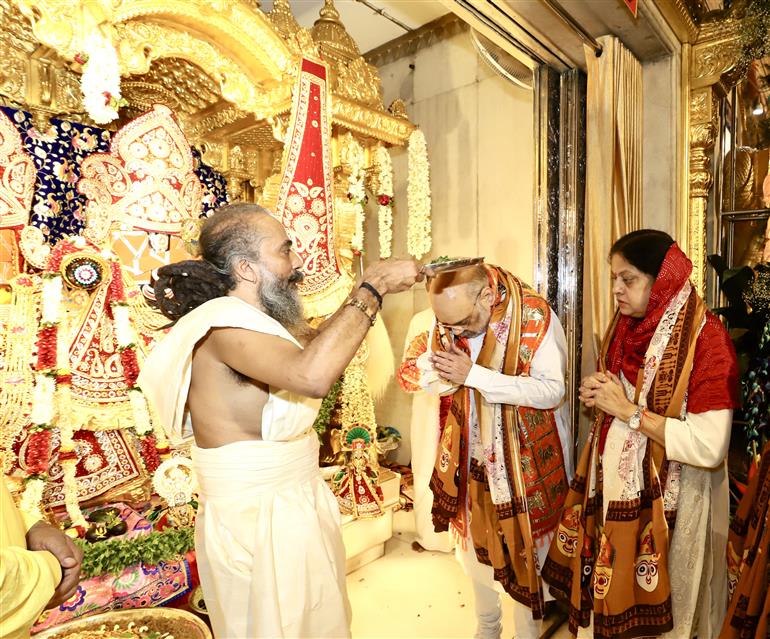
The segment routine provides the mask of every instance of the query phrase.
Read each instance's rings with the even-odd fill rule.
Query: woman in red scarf
[[[726,470],[726,458],[738,381],[736,357],[730,340],[720,321],[710,313],[688,280],[693,266],[669,235],[659,231],[641,230],[622,237],[613,245],[610,255],[612,290],[619,307],[604,339],[597,373],[584,379],[579,392],[582,403],[596,410],[596,419],[582,456],[542,575],[554,593],[570,604],[570,628],[574,633],[593,622],[593,636],[635,638],[667,635],[680,638],[717,636],[724,615],[727,596],[725,549],[729,515]]]

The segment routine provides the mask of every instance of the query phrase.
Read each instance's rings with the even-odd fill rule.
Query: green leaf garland
[[[335,409],[342,385],[343,377],[336,381],[322,401],[319,411],[313,426],[319,438],[326,432],[331,421]]]
[[[82,571],[84,576],[90,578],[109,573],[118,574],[128,567],[141,563],[152,565],[177,559],[194,548],[194,527],[176,529],[172,528],[129,539],[113,539],[91,543],[78,539],[74,541],[84,552]]]

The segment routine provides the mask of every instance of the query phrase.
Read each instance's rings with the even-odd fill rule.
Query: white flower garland
[[[151,421],[146,399],[142,392],[136,389],[131,389],[128,393],[135,421],[134,428],[136,432],[139,436],[145,436],[153,433],[153,426]]]
[[[374,163],[378,177],[378,192],[377,196],[378,208],[378,226],[380,258],[386,259],[392,256],[392,218],[393,196],[393,179],[392,162],[389,151],[383,146],[376,146],[374,153]]]
[[[35,374],[35,385],[32,398],[32,408],[30,418],[31,424],[38,427],[46,426],[50,426],[53,422],[55,410],[53,402],[56,385],[56,379],[50,376],[42,373]]]
[[[125,104],[120,92],[120,73],[117,52],[110,40],[97,30],[90,35],[85,44],[85,52],[87,59],[84,64],[81,85],[84,97],[83,101],[85,109],[93,121],[98,124],[107,124],[118,117],[118,108]]]
[[[85,530],[88,526],[79,505],[76,473],[77,459],[67,459],[60,462],[63,474],[64,497],[66,510],[73,526],[80,526]],[[56,392],[59,396],[58,401],[59,409],[58,423],[60,435],[60,456],[65,453],[74,453],[75,449],[74,436],[74,428],[69,409],[71,400],[71,384],[63,384],[57,386]],[[58,361],[63,368],[59,368],[60,373],[69,374],[69,357],[68,349],[64,348],[65,357],[59,356]],[[59,344],[66,344],[66,340],[60,337]]]
[[[56,391],[56,378],[38,371],[35,375],[35,385],[32,395],[32,404],[30,418],[30,425],[32,429],[51,429],[56,413],[55,401]],[[58,274],[42,277],[41,296],[41,324],[53,326],[58,326],[60,319],[60,310],[63,293],[62,277]],[[40,516],[41,512],[40,504],[45,484],[44,480],[36,478],[27,480],[21,502],[21,509],[33,516]]]
[[[19,506],[20,510],[29,515],[41,519],[43,518],[42,512],[40,506],[45,485],[45,480],[38,478],[32,478],[26,482],[25,489],[21,498]]]
[[[364,158],[363,148],[352,135],[348,134],[350,173],[348,180],[348,200],[356,205],[356,214],[354,232],[351,241],[351,247],[355,254],[362,254],[364,247],[364,231],[366,196],[364,180],[365,176],[365,171],[363,166]]]
[[[41,311],[41,322],[44,324],[56,325],[59,320],[60,307],[63,294],[62,279],[59,274],[43,277],[41,294],[42,298]]]
[[[135,344],[134,335],[130,320],[129,312],[129,308],[127,304],[123,304],[113,303],[111,306],[114,320],[115,336],[118,347],[121,349],[127,348]]]
[[[407,248],[409,253],[418,259],[430,252],[431,246],[431,200],[429,166],[425,136],[419,129],[415,129],[410,136],[408,146],[408,164],[409,172],[408,177],[407,200],[409,215],[407,233]]]

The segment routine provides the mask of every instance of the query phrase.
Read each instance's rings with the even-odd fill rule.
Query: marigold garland
[[[378,226],[380,258],[386,259],[392,256],[392,209],[394,204],[393,193],[393,174],[391,157],[387,149],[383,146],[377,146],[374,151],[374,165],[377,173],[378,191],[377,197],[378,211]]]
[[[431,199],[429,166],[425,136],[419,129],[415,129],[410,136],[408,144],[408,160],[409,172],[408,177],[407,200],[409,215],[407,233],[407,249],[410,254],[419,259],[430,252],[431,246]]]
[[[148,472],[154,473],[157,469],[161,462],[159,456],[154,435],[151,434],[140,438],[141,451],[145,466]]]

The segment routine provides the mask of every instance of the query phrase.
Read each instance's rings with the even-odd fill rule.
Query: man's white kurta
[[[414,509],[416,540],[423,548],[435,551],[450,552],[454,545],[450,532],[435,533],[432,517],[433,494],[429,486],[436,458],[439,436],[439,399],[437,395],[424,392],[417,392],[412,395],[411,431],[410,435],[411,453],[411,465],[413,473]],[[435,316],[430,308],[416,314],[410,322],[405,344],[405,352],[413,339],[421,333],[429,333],[435,322]]]

